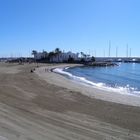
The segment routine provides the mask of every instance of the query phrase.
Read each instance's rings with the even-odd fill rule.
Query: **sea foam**
[[[65,67],[67,68],[55,68],[53,71],[53,72],[58,73],[67,77],[68,78],[69,78],[78,82],[81,84],[82,84],[92,87],[97,88],[101,90],[109,91],[117,93],[130,95],[135,96],[140,96],[140,91],[137,91],[137,89],[129,86],[129,85],[124,86],[126,87],[117,86],[113,87],[109,86],[104,83],[100,83],[100,82],[97,83],[89,80],[84,77],[82,77],[76,76],[66,71],[64,71],[70,67]]]

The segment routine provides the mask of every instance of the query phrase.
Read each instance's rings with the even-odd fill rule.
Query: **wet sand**
[[[5,64],[1,63],[0,66],[0,139],[11,140],[79,140],[106,140],[126,140],[131,139],[136,140],[140,140],[140,108],[133,106],[120,104],[112,102],[104,101],[103,100],[87,96],[80,92],[70,87],[65,86],[62,84],[55,85],[59,82],[63,84],[62,79],[57,79],[60,76],[54,78],[56,78],[56,83],[53,83],[54,72],[47,71],[46,74],[48,75],[47,79],[42,77],[35,73],[30,73],[30,70],[37,66],[34,64],[27,64],[23,65],[13,64]],[[48,70],[53,65],[47,65]],[[58,65],[55,67],[59,67]]]

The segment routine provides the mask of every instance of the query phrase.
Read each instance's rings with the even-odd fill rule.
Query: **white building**
[[[38,53],[34,54],[34,58],[35,60],[39,60],[43,58],[46,58],[46,54],[43,52],[36,52]]]
[[[50,62],[64,62],[69,60],[69,58],[71,58],[75,61],[78,61],[79,60],[79,56],[78,58],[79,54],[77,53],[68,52],[66,53],[61,53],[54,56],[50,59]]]
[[[63,53],[55,54],[54,55],[50,57],[50,62],[67,62],[70,58],[74,60],[74,61],[78,61],[79,59],[78,55],[79,57],[79,53],[66,52],[66,54],[64,51]],[[49,54],[47,54],[43,51],[44,52],[38,52],[34,53],[34,58],[35,60],[39,60],[45,58],[47,58]]]

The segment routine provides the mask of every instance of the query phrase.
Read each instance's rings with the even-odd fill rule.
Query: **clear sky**
[[[109,40],[111,41],[111,56],[116,56],[116,47],[118,47],[118,56],[126,56],[126,47],[128,43],[128,48],[131,48],[132,52],[132,56],[140,56],[140,0],[0,0],[0,57],[7,56],[29,56],[30,52],[34,49],[38,51],[47,50],[45,51],[50,51],[58,47],[66,51],[81,52],[81,51],[95,55],[96,50],[96,56],[108,56]]]

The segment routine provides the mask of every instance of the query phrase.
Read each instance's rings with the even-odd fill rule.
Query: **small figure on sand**
[[[33,73],[34,71],[33,72],[32,68],[30,72]]]
[[[36,68],[31,69],[30,73],[31,72],[32,74],[35,70],[35,69]]]

